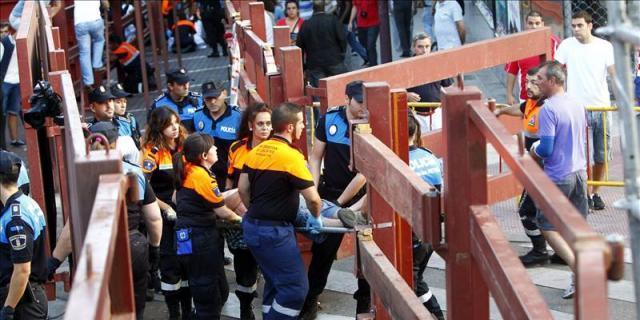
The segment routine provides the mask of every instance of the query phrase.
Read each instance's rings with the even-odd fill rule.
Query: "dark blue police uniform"
[[[47,261],[45,248],[46,234],[46,227],[45,216],[35,201],[18,191],[8,199],[0,217],[0,301],[5,301],[8,294],[14,264],[31,263],[31,273],[29,277],[29,284],[26,288],[24,294],[15,308],[14,315],[16,319],[46,319],[48,311],[47,300],[42,284],[46,281],[47,273]]]
[[[215,145],[217,149],[218,161],[212,166],[211,170],[215,175],[218,182],[218,185],[221,190],[226,190],[226,184],[228,161],[229,151],[231,144],[237,140],[237,133],[239,129],[242,115],[236,106],[227,106],[224,113],[217,119],[213,119],[208,108],[203,108],[195,113],[193,119],[196,132],[201,132],[209,135],[213,137],[215,141]]]
[[[202,96],[198,93],[189,91],[188,96],[179,102],[173,100],[168,92],[164,92],[158,97],[154,101],[150,108],[149,115],[153,109],[161,107],[168,107],[175,111],[180,117],[182,123],[190,133],[194,131],[193,119],[195,112],[203,107],[203,103]]]
[[[133,114],[128,112],[123,116],[115,115],[114,119],[117,124],[119,136],[131,136],[139,150],[140,148],[140,139],[141,135],[138,122]]]
[[[193,117],[196,111],[204,106],[202,97],[200,94],[189,91],[187,96],[182,101],[178,102],[173,100],[168,92],[166,91],[154,100],[154,101],[149,110],[147,117],[149,119],[151,112],[156,108],[165,106],[170,108],[176,112],[180,117],[182,123],[187,129],[190,132],[194,132]],[[181,68],[181,69],[171,71],[166,74],[167,78],[167,83],[171,83],[183,85],[190,82],[190,79],[185,69]]]

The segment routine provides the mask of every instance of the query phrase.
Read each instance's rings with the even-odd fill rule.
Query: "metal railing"
[[[629,229],[630,241],[633,259],[633,271],[636,297],[640,297],[640,182],[638,178],[640,173],[640,141],[638,125],[636,120],[637,116],[634,112],[633,89],[630,59],[632,49],[631,44],[640,45],[640,5],[635,1],[630,1],[628,11],[626,1],[607,1],[607,6],[609,21],[609,26],[598,29],[596,33],[610,36],[613,45],[616,64],[616,76],[612,80],[615,97],[620,109],[619,121],[621,132],[621,148],[623,156],[625,198],[613,204],[618,208],[626,210],[629,217]],[[636,314],[640,316],[640,304],[636,304]]]

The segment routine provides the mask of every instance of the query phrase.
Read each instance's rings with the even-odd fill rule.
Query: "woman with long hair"
[[[195,133],[186,138],[182,151],[175,154],[173,158],[176,186],[177,190],[176,195],[178,217],[175,230],[176,240],[176,251],[180,262],[181,268],[187,271],[189,283],[195,306],[197,317],[201,319],[220,319],[222,307],[228,296],[228,286],[224,270],[224,258],[223,253],[220,249],[223,239],[215,226],[218,217],[238,224],[242,219],[225,205],[224,197],[218,186],[215,176],[209,169],[218,159],[213,137],[200,133]]]
[[[276,26],[289,26],[290,43],[294,46],[300,29],[304,21],[299,15],[299,8],[298,1],[294,0],[287,0],[285,4],[285,17],[277,21]]]
[[[247,155],[251,149],[270,137],[272,131],[271,120],[271,110],[265,103],[256,103],[248,107],[243,113],[238,134],[239,140],[233,143],[230,148],[228,166],[228,176],[226,185],[228,189],[237,187],[238,180]],[[252,309],[252,301],[257,295],[256,289],[257,273],[257,264],[253,256],[243,241],[242,230],[238,229],[225,229],[224,235],[230,250],[234,256],[234,268],[236,276],[237,287],[235,292],[240,302],[240,319],[254,319],[254,315]]]
[[[151,187],[155,191],[162,214],[163,224],[163,229],[160,247],[160,284],[169,312],[170,319],[179,319],[181,311],[184,318],[191,314],[191,296],[185,271],[180,267],[175,249],[175,237],[174,230],[176,218],[175,187],[174,178],[173,155],[182,150],[182,146],[187,136],[187,131],[181,124],[179,114],[167,107],[160,107],[152,111],[145,129],[142,152],[142,169],[149,179]],[[151,270],[152,275],[157,273],[157,270]]]

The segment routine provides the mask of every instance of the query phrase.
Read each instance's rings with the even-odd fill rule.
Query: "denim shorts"
[[[21,108],[21,104],[20,85],[18,84],[6,83],[6,82],[2,84],[3,98],[3,102],[2,106],[4,114],[8,114],[19,115]]]
[[[587,116],[589,131],[589,148],[590,156],[594,163],[599,164],[603,164],[605,161],[605,129],[602,114],[604,112],[588,112]],[[611,123],[611,114],[607,114],[606,137],[607,155],[608,161],[612,160],[610,129]]]
[[[586,219],[588,213],[587,178],[586,171],[579,171],[570,174],[563,180],[558,182],[554,182],[562,192],[574,206],[582,216]],[[547,220],[542,211],[538,208],[536,218],[536,222],[539,228],[544,231],[554,231],[555,229],[553,225]],[[561,211],[560,214],[564,214]]]

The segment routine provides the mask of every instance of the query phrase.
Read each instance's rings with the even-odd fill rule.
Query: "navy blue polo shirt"
[[[36,202],[32,199],[18,191],[9,198],[6,203],[4,208],[0,214],[0,287],[6,287],[10,282],[14,264],[31,262],[31,273],[28,280],[35,282],[42,283],[46,282],[47,272],[47,258],[45,249],[46,233],[46,220],[44,214]]]
[[[158,97],[154,101],[150,108],[148,117],[153,109],[161,107],[168,107],[177,112],[180,117],[182,123],[190,133],[194,131],[193,118],[196,111],[202,108],[204,104],[202,96],[198,93],[189,91],[188,96],[180,102],[177,102],[173,100],[168,92],[164,92]]]
[[[356,172],[349,170],[350,156],[350,148],[351,142],[349,136],[349,126],[346,113],[346,107],[338,107],[328,110],[326,114],[320,117],[316,128],[315,135],[318,140],[326,143],[324,159],[324,166],[323,175],[326,187],[330,189],[343,191],[355,176]]]
[[[211,170],[215,175],[221,190],[225,190],[225,183],[227,175],[228,157],[231,144],[237,140],[237,135],[240,125],[242,115],[240,111],[234,106],[227,105],[225,111],[217,120],[212,117],[208,108],[203,108],[195,113],[193,119],[195,128],[195,132],[201,132],[209,135],[214,138],[218,156],[218,161],[212,166]]]

